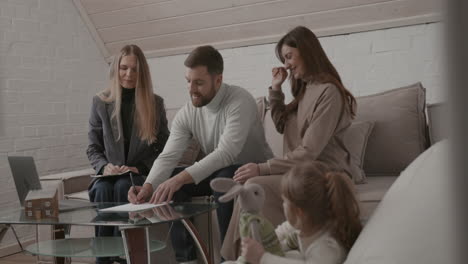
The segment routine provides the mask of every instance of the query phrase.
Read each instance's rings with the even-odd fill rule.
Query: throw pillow
[[[363,169],[364,161],[364,157],[369,136],[371,133],[375,122],[369,121],[365,121],[363,122],[353,122],[349,128],[348,128],[343,137],[344,143],[348,150],[351,156],[351,165],[354,167],[353,170],[356,171],[354,181],[356,183],[363,183],[366,181],[366,177],[365,173]]]
[[[420,82],[412,85],[396,89],[373,95],[356,98],[357,102],[357,113],[355,121],[370,121],[374,122],[374,127],[372,133],[369,138],[364,160],[364,170],[367,176],[375,175],[378,176],[397,176],[421,153],[427,148],[429,142],[427,132],[427,126],[425,112],[425,90]]]

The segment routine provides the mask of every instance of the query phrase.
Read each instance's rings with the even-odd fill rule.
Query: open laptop
[[[42,188],[36,168],[33,157],[27,156],[8,156],[8,159],[11,170],[15,184],[21,206],[24,206],[24,201],[27,195],[30,190],[37,190]],[[80,200],[59,200],[59,211],[66,211],[89,207],[93,207],[95,205],[91,202]]]

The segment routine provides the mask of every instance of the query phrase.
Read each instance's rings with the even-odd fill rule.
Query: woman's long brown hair
[[[347,174],[330,170],[328,166],[322,162],[309,160],[300,162],[289,171],[282,180],[282,195],[291,203],[298,208],[302,209],[307,219],[307,223],[313,224],[313,228],[328,229],[333,237],[346,249],[348,250],[352,247],[362,228],[359,217],[360,213],[359,206],[353,188],[353,184],[350,178]]]
[[[122,88],[119,81],[119,68],[122,57],[130,55],[136,56],[137,60],[137,78],[135,90],[135,106],[134,121],[135,119],[139,138],[145,141],[149,144],[154,143],[159,130],[157,126],[159,123],[159,114],[155,111],[157,103],[154,96],[152,82],[147,61],[141,49],[135,45],[127,45],[122,48],[118,57],[115,57],[110,69],[110,85],[104,90],[98,93],[98,96],[104,101],[108,103],[115,102],[115,106],[111,118],[117,121],[119,129],[119,134],[116,140],[118,141],[122,134],[121,119],[120,114],[122,98]]]
[[[356,101],[353,95],[345,88],[337,71],[328,58],[318,39],[312,31],[303,26],[298,26],[290,31],[280,39],[275,48],[276,55],[283,64],[285,60],[281,52],[283,45],[286,45],[293,48],[297,48],[301,57],[304,62],[307,76],[310,81],[322,83],[333,83],[339,90],[343,99],[343,107],[345,110],[347,105],[352,117],[355,117]],[[296,79],[290,74],[290,81],[292,94],[294,98],[293,101],[286,106],[286,114],[297,110],[298,104],[305,91],[307,83],[306,80]]]

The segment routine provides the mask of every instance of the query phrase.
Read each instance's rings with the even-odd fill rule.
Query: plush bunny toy
[[[241,210],[239,226],[240,237],[243,238],[249,236],[261,243],[266,251],[279,256],[285,256],[282,250],[274,228],[270,221],[259,215],[265,199],[265,193],[262,187],[257,184],[247,184],[241,185],[229,178],[219,178],[212,180],[210,184],[212,189],[218,192],[227,192],[219,198],[219,202],[226,202],[231,200],[238,196],[238,201],[240,202]],[[246,263],[246,261],[241,257],[236,261],[239,263]]]

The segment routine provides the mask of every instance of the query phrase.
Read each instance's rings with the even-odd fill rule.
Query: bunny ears
[[[219,197],[219,201],[222,202],[227,202],[235,198],[238,194],[242,192],[243,188],[240,184],[237,183],[233,180],[229,178],[216,178],[210,182],[210,185],[213,190],[219,192],[226,192],[223,196]]]

